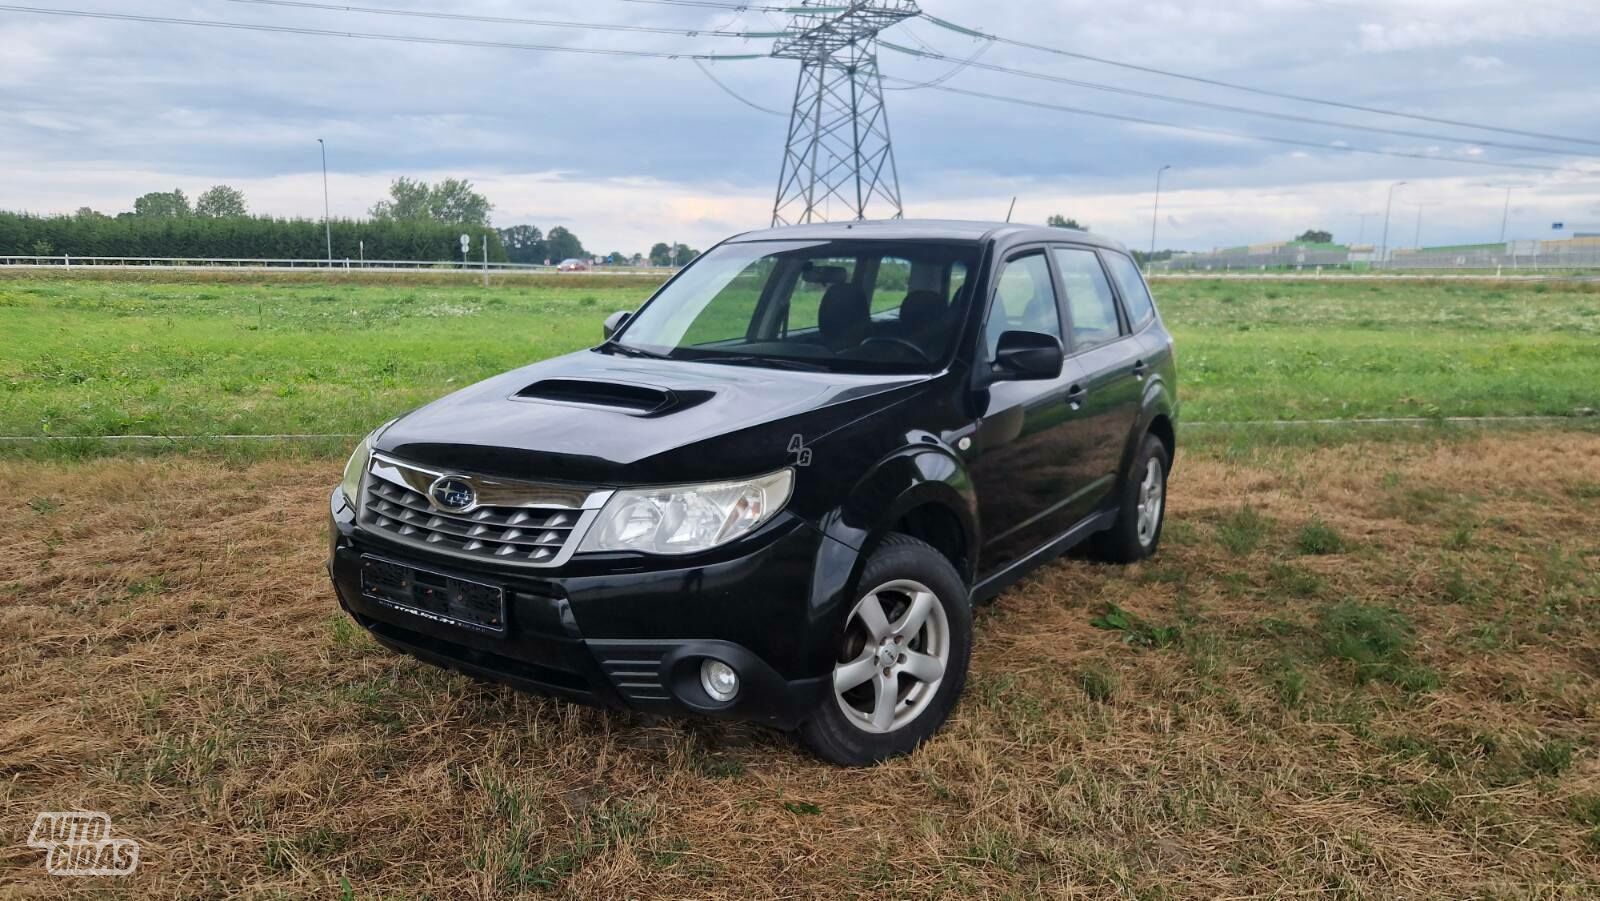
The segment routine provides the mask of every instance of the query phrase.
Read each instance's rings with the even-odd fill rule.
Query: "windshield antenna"
[[[1009,224],[1011,220],[1017,198],[1013,196],[1005,221],[1005,222]]]

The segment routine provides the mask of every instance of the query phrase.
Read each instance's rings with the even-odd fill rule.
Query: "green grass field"
[[[596,343],[605,314],[644,301],[654,285],[626,279],[548,278],[497,283],[488,289],[463,281],[405,277],[386,282],[160,275],[147,278],[0,277],[0,327],[8,339],[0,350],[0,435],[357,433],[409,408],[499,371]],[[1155,285],[1164,316],[1177,337],[1185,420],[1212,421],[1409,416],[1569,415],[1600,405],[1600,286],[1513,283],[1269,282],[1174,280]]]

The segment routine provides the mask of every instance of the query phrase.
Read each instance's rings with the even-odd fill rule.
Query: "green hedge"
[[[98,215],[52,216],[0,213],[0,255],[246,258],[322,259],[328,254],[322,221],[260,217],[218,218],[162,218]],[[471,259],[481,260],[482,235],[490,237],[490,261],[506,262],[504,246],[494,230],[427,221],[375,221],[335,220],[331,224],[334,259],[358,259],[363,241],[367,260],[429,260],[452,261],[461,259],[459,236],[466,231],[473,235]]]

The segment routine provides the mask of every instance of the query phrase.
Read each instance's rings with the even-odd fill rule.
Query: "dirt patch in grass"
[[[1180,455],[1163,554],[1130,569],[1064,559],[982,610],[970,689],[945,732],[913,756],[867,771],[836,770],[808,759],[783,736],[753,727],[659,720],[579,708],[456,677],[383,651],[338,613],[323,573],[325,501],[338,461],[1,463],[0,470],[0,822],[6,824],[0,878],[18,896],[131,892],[160,897],[359,897],[1172,896],[1272,895],[1591,897],[1600,886],[1600,510],[1583,495],[1600,480],[1600,436],[1541,432],[1421,443],[1356,443],[1326,450],[1262,447]],[[117,834],[142,842],[139,874],[118,884],[50,878],[23,838],[39,810],[106,810]]]

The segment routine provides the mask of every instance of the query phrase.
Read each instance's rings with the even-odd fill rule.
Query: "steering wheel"
[[[910,351],[923,362],[932,362],[931,356],[922,348],[916,344],[906,339],[892,336],[873,336],[862,341],[858,346],[864,348],[871,343],[888,343]]]

